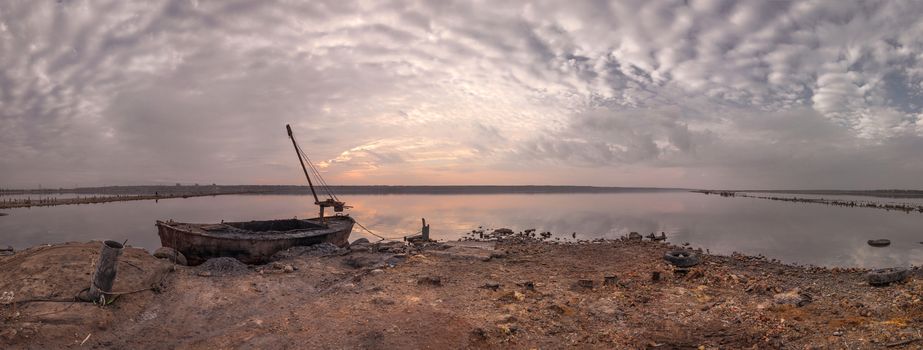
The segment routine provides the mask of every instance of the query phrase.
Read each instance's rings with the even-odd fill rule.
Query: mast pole
[[[298,146],[293,136],[292,130],[289,124],[286,124],[287,133],[291,140],[295,149],[297,155],[305,176],[307,180],[316,204],[320,205],[319,200],[312,182],[310,177],[306,169],[301,153],[298,149]],[[321,218],[323,218],[323,206],[321,206]]]

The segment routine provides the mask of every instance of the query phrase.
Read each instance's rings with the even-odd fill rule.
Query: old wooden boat
[[[197,265],[208,259],[218,257],[233,257],[245,263],[256,264],[268,262],[272,255],[279,251],[293,247],[310,245],[327,242],[340,246],[346,246],[354,221],[348,216],[332,216],[321,219],[290,219],[242,222],[228,222],[217,224],[197,224],[168,221],[157,221],[158,232],[163,246],[174,248],[183,254],[191,265]]]
[[[217,224],[198,224],[169,221],[156,221],[162,246],[175,249],[183,254],[191,265],[196,265],[214,257],[233,257],[245,263],[257,264],[267,262],[276,252],[296,246],[312,245],[327,242],[341,247],[348,244],[348,239],[355,222],[352,218],[342,213],[348,206],[337,198],[319,172],[296,142],[290,126],[286,125],[288,135],[291,140],[319,211],[319,217],[310,219],[291,219],[239,222],[224,222]],[[320,188],[326,191],[327,199],[320,200],[308,169],[314,174]],[[326,217],[324,211],[328,207],[333,208],[336,215]]]

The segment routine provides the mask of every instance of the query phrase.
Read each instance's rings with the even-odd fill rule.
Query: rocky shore
[[[181,349],[243,348],[355,348],[378,349],[413,348],[553,348],[570,347],[610,349],[843,348],[918,348],[923,345],[923,282],[913,277],[887,286],[869,286],[865,270],[791,266],[759,257],[710,255],[695,251],[697,265],[681,270],[664,260],[664,255],[679,248],[666,243],[635,239],[566,243],[547,242],[532,238],[533,234],[518,235],[478,233],[476,240],[412,245],[401,242],[372,243],[358,242],[345,249],[328,246],[301,247],[277,254],[275,263],[248,266],[227,258],[215,259],[196,267],[177,265],[137,248],[124,248],[114,291],[124,293],[108,306],[71,302],[73,296],[88,285],[100,242],[76,243],[35,247],[0,258],[0,347],[13,349],[67,348],[71,347]]]

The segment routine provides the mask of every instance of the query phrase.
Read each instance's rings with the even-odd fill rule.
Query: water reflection
[[[350,213],[366,226],[383,236],[396,237],[417,233],[424,216],[432,226],[432,236],[438,239],[455,239],[480,226],[487,228],[507,227],[518,231],[530,228],[552,232],[558,237],[568,237],[575,231],[578,238],[615,238],[634,230],[643,234],[665,232],[672,243],[688,243],[723,255],[736,251],[751,254],[761,254],[788,262],[821,265],[876,267],[923,263],[919,233],[923,227],[923,216],[863,208],[850,208],[743,198],[724,198],[684,192],[662,193],[491,195],[353,195],[342,198],[354,207]],[[224,196],[113,203],[89,205],[9,209],[10,216],[0,218],[0,245],[12,245],[19,248],[47,242],[82,241],[93,239],[128,239],[130,244],[151,249],[160,246],[153,221],[164,218],[190,222],[210,222],[316,216],[311,197],[289,195],[255,196]],[[873,238],[889,238],[893,244],[886,248],[869,247],[865,242]],[[357,228],[351,238],[371,237]]]

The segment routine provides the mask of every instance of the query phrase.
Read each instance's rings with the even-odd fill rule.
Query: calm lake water
[[[744,198],[729,198],[685,192],[653,192],[648,193],[464,195],[352,195],[340,197],[355,207],[349,211],[359,222],[380,235],[394,237],[417,233],[420,228],[420,218],[426,218],[435,239],[454,239],[481,226],[488,228],[508,227],[517,231],[532,228],[569,238],[574,231],[579,239],[614,238],[636,231],[646,235],[651,232],[666,232],[670,243],[688,243],[715,253],[729,254],[735,251],[748,254],[760,254],[791,263],[838,266],[879,267],[923,264],[923,214]],[[9,216],[0,217],[0,246],[10,245],[19,248],[45,243],[112,239],[153,250],[160,246],[154,221],[170,219],[187,222],[239,221],[316,216],[311,196],[287,195],[229,195],[225,196],[107,203],[103,204],[24,208],[4,210]],[[891,247],[875,248],[867,245],[866,240],[884,237],[892,241]],[[351,238],[372,237],[356,227]]]

